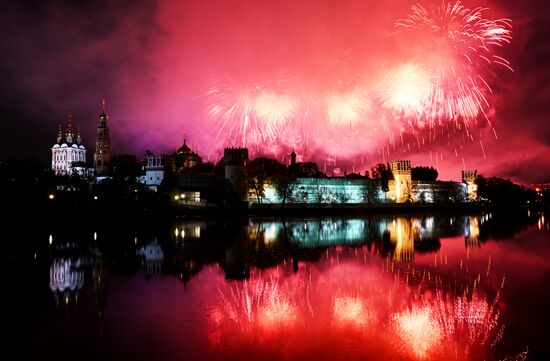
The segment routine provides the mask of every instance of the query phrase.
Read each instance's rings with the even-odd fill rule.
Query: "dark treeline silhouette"
[[[497,208],[506,207],[511,207],[525,205],[536,201],[537,196],[535,191],[514,183],[512,181],[496,177],[486,178],[480,174],[475,181],[478,187],[478,196],[481,201],[489,202],[492,205]]]
[[[425,181],[436,181],[438,176],[438,172],[435,168],[431,167],[430,167],[418,166],[420,167],[415,167],[411,168],[411,176],[412,180]]]

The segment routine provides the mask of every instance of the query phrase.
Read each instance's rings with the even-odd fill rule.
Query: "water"
[[[13,224],[4,241],[6,271],[4,291],[8,353],[8,359],[103,360],[208,360],[473,360],[550,359],[548,340],[550,292],[550,234],[548,222],[540,212],[505,217],[491,214],[467,215],[379,215],[317,218],[267,219],[180,219],[157,222],[116,223],[88,222],[25,222],[25,227]]]

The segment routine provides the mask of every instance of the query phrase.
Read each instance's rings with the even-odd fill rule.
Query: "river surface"
[[[181,218],[159,222],[70,222],[63,220],[46,223],[23,221],[23,225],[6,225],[4,244],[4,292],[8,359],[13,360],[550,360],[550,229],[543,213],[524,211],[514,215],[476,214],[377,215],[326,217],[225,219]]]

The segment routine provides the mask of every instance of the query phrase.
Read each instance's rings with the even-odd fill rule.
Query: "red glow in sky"
[[[412,159],[412,164],[437,166],[441,179],[458,179],[463,168],[528,183],[550,180],[550,129],[546,117],[550,93],[543,85],[550,75],[544,14],[545,2],[528,6],[509,1],[463,1],[465,9],[486,8],[480,14],[487,20],[511,19],[510,27],[484,29],[486,50],[475,39],[459,37],[462,18],[448,22],[448,36],[442,38],[438,32],[394,25],[401,19],[409,19],[416,1],[381,2],[352,0],[348,1],[163,1],[136,4],[132,2],[63,4],[51,2],[30,5],[14,4],[7,6],[0,19],[7,30],[0,37],[6,55],[0,61],[2,80],[2,108],[12,139],[2,145],[2,153],[8,156],[22,155],[13,142],[31,138],[37,146],[24,151],[30,156],[48,158],[58,122],[64,123],[65,113],[73,111],[75,125],[82,126],[84,142],[92,154],[101,98],[106,98],[115,153],[133,152],[140,158],[147,148],[157,153],[172,152],[186,138],[205,160],[216,161],[224,146],[247,145],[253,155],[266,154],[282,160],[294,149],[300,160],[313,161],[350,172],[366,170],[376,163],[396,159]],[[420,72],[407,78],[415,81],[395,89],[395,82],[387,83],[407,63]],[[489,38],[507,35],[504,30],[512,32],[510,42]],[[514,71],[507,69],[507,60]]]

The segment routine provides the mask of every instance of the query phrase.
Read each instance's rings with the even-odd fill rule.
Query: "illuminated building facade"
[[[309,204],[361,204],[384,203],[402,203],[406,202],[421,203],[456,202],[468,202],[468,184],[460,182],[443,182],[409,181],[407,177],[389,181],[389,191],[385,193],[379,180],[363,179],[327,178],[297,178],[289,187],[286,197],[286,203]],[[280,204],[283,198],[274,185],[269,183],[264,185],[264,194],[261,200],[261,204]],[[259,203],[254,191],[250,189],[249,196],[249,203],[254,204]]]
[[[145,155],[145,162],[142,170],[145,174],[139,177],[139,182],[148,186],[156,190],[156,187],[161,185],[161,184],[164,179],[165,171],[164,172],[165,160],[166,156],[162,155],[156,155],[149,151],[147,151]]]
[[[72,122],[72,114],[69,113],[65,134],[63,135],[61,124],[58,125],[57,138],[56,142],[51,149],[52,153],[52,160],[51,167],[56,175],[71,175],[75,174],[84,175],[87,170],[86,165],[86,151],[81,138],[80,131],[78,128],[76,136],[73,131]]]

